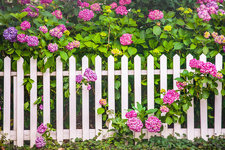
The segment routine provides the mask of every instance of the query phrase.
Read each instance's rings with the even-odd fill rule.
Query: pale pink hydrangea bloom
[[[131,3],[131,0],[119,0],[119,4],[122,5],[127,5]]]
[[[127,34],[123,34],[120,38],[120,43],[123,45],[131,45],[133,43],[132,38],[132,34],[131,34],[125,33]]]
[[[180,91],[181,90],[185,88],[184,87],[188,84],[185,82],[178,82],[177,80],[176,85]]]
[[[218,79],[222,79],[223,77],[222,73],[217,73],[216,76]]]
[[[169,112],[169,108],[165,106],[161,106],[160,109],[161,112],[164,113],[165,113]]]
[[[63,24],[59,24],[61,25],[56,26],[57,29],[58,27],[60,31],[63,32],[67,30],[66,26]]]
[[[90,21],[94,16],[94,15],[93,11],[88,9],[83,9],[85,10],[80,11],[78,15],[78,17],[84,21]]]
[[[148,131],[151,132],[159,132],[162,124],[160,120],[156,117],[155,116],[151,116],[145,121],[145,125]]]
[[[76,77],[76,81],[77,83],[81,83],[83,79],[83,76],[81,75],[77,75]]]
[[[110,4],[111,8],[112,9],[117,8],[117,3],[116,2],[112,2],[114,3]]]
[[[163,18],[164,16],[163,12],[159,10],[153,10],[155,11],[150,11],[148,17],[150,18],[148,19],[155,20],[159,20]]]
[[[40,26],[39,29],[41,32],[46,33],[48,32],[48,28],[45,26]]]
[[[133,117],[134,118],[129,118],[127,122],[127,124],[130,130],[136,132],[140,132],[143,127],[143,124],[141,120],[137,118]]]
[[[34,36],[27,36],[26,34],[25,40],[26,38],[27,45],[33,47],[34,46],[38,46],[39,42],[38,37]]]
[[[84,76],[85,76],[87,81],[89,82],[89,81],[93,82],[97,80],[97,76],[90,68],[86,68],[88,69],[85,69]]]
[[[107,103],[106,99],[100,99],[99,102],[99,104],[105,106]]]
[[[30,29],[31,25],[28,21],[23,21],[20,26],[21,26],[21,29],[25,31],[25,30]]]
[[[49,31],[50,35],[54,37],[61,38],[63,36],[63,32],[61,32],[60,28],[56,27],[54,28]]]
[[[125,116],[126,118],[130,118],[137,117],[137,113],[133,110],[131,111],[126,113]]]
[[[164,95],[163,100],[164,104],[167,104],[171,105],[174,101],[179,99],[180,94],[178,93],[174,90],[168,90],[166,94]]]
[[[43,106],[42,103],[39,107],[40,110],[43,110]]]
[[[71,42],[69,42],[67,46],[66,44],[66,49],[71,50],[74,48],[74,44]]]
[[[56,17],[58,19],[62,19],[63,15],[62,17],[62,13],[61,10],[55,10],[53,13],[52,11],[52,15]]]
[[[72,42],[75,48],[79,48],[80,46],[80,42],[75,40],[75,41]]]
[[[95,3],[90,6],[91,10],[96,11],[101,11],[101,7],[100,7],[99,3]]]
[[[43,123],[38,127],[37,132],[41,134],[45,133],[45,132],[47,129],[47,125],[44,125]]]
[[[128,12],[125,6],[118,6],[115,10],[116,14],[125,15],[129,14],[128,13]]]
[[[55,43],[51,43],[48,45],[48,49],[50,52],[54,52],[58,50],[58,45]]]
[[[41,136],[39,137],[35,140],[35,143],[37,148],[41,148],[45,146],[46,144],[46,143],[43,137]]]
[[[18,34],[17,36],[17,40],[22,43],[25,43],[26,41],[26,37],[25,39],[26,35],[24,34]]]

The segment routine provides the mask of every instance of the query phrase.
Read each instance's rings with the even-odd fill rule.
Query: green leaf
[[[60,51],[60,55],[63,60],[66,61],[67,61],[68,57],[67,53],[63,51]]]
[[[203,47],[203,52],[206,56],[208,54],[209,50],[209,48],[207,47]]]
[[[218,53],[218,51],[211,51],[210,54],[211,57],[213,57],[217,55]]]
[[[29,108],[29,102],[25,102],[27,103],[24,103],[24,110],[28,110]]]
[[[202,93],[202,98],[204,99],[208,99],[208,98],[210,94],[208,90],[206,89],[204,89]]]
[[[177,80],[178,82],[182,82],[186,81],[182,78],[175,78],[175,80]]]
[[[221,92],[222,96],[225,96],[225,89],[222,89]]]
[[[166,117],[166,123],[169,125],[173,123],[173,121],[171,117]]]
[[[195,49],[197,46],[196,45],[192,43],[190,47],[190,49]]]
[[[175,16],[175,12],[171,11],[169,11],[166,15],[167,18],[173,18]]]
[[[189,90],[189,93],[192,95],[194,95],[194,88],[192,86]]]
[[[153,33],[157,36],[161,34],[161,28],[158,26],[154,26],[153,29]]]
[[[3,61],[4,60],[0,59],[0,70],[2,70],[3,66]]]
[[[183,26],[184,24],[185,26],[185,22],[181,19],[177,19],[176,23],[179,25]]]
[[[137,53],[137,49],[133,47],[129,47],[128,50],[129,55],[131,56],[136,54]]]
[[[105,53],[107,53],[107,48],[102,46],[101,46],[98,48],[100,52]]]
[[[98,114],[103,114],[105,111],[105,109],[103,108],[98,108],[97,111]]]
[[[119,90],[117,89],[119,89],[121,84],[119,80],[116,80],[115,83],[115,89]]]
[[[152,40],[149,40],[149,45],[152,49],[156,49],[154,48],[158,45],[158,41],[154,39],[150,39]]]
[[[173,43],[174,45],[174,49],[177,50],[181,50],[183,48],[184,44],[179,42],[175,42]]]
[[[154,109],[150,109],[146,111],[147,114],[151,114],[156,112],[157,111],[159,110],[156,108]]]
[[[162,105],[163,103],[163,99],[161,98],[156,98],[155,101],[155,103]]]
[[[185,111],[186,113],[189,107],[189,105],[187,104],[183,104],[185,105],[182,105],[184,113]]]

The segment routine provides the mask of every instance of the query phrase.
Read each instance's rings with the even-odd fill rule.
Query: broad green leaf
[[[128,50],[129,55],[131,56],[136,54],[137,53],[137,49],[133,47],[129,47]]]
[[[156,98],[155,101],[155,103],[162,105],[163,103],[163,99],[159,98]]]
[[[60,51],[60,55],[62,59],[62,60],[67,61],[68,57],[67,53],[63,51]]]
[[[153,29],[153,33],[158,36],[159,35],[161,34],[161,28],[158,26],[154,26]]]
[[[98,48],[100,52],[105,53],[107,53],[107,48],[102,46],[101,46]]]
[[[181,50],[183,48],[184,44],[179,42],[174,42],[173,45],[174,45],[174,49],[177,50]]]
[[[98,114],[103,114],[105,111],[105,109],[103,108],[98,108],[97,111]]]
[[[173,121],[171,117],[166,117],[166,123],[169,125],[173,123]]]
[[[210,93],[209,92],[207,89],[204,89],[202,92],[202,98],[204,99],[208,99]]]

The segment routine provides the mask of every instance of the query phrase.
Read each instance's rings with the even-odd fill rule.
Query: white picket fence
[[[100,106],[99,101],[102,97],[102,76],[108,76],[108,102],[110,110],[115,110],[115,75],[121,75],[121,110],[122,118],[124,118],[128,108],[128,75],[134,75],[134,87],[135,105],[137,102],[141,103],[142,96],[141,91],[141,75],[147,75],[147,105],[148,109],[154,108],[154,75],[160,75],[160,89],[167,89],[167,75],[173,75],[173,79],[178,78],[182,70],[180,67],[180,58],[177,54],[173,58],[173,69],[167,69],[167,57],[163,54],[160,58],[160,69],[154,69],[154,59],[152,55],[147,58],[147,70],[141,70],[141,59],[138,55],[134,59],[134,70],[128,70],[128,58],[125,56],[122,57],[121,70],[114,70],[114,57],[108,57],[108,70],[102,70],[102,59],[98,55],[95,59],[95,70],[98,79],[95,83],[95,129],[89,129],[89,92],[84,84],[82,88],[82,129],[76,129],[76,84],[75,77],[79,74],[83,74],[84,70],[88,67],[88,59],[85,55],[82,59],[82,71],[76,70],[76,61],[74,57],[69,58],[69,71],[63,71],[63,65],[59,56],[56,60],[56,72],[49,73],[49,68],[45,73],[37,72],[37,60],[31,58],[30,63],[30,78],[34,80],[33,86],[30,93],[30,130],[24,130],[24,90],[23,81],[24,77],[23,64],[23,58],[20,58],[17,63],[17,72],[11,72],[11,61],[9,57],[4,58],[4,72],[0,72],[0,76],[4,76],[4,90],[3,133],[6,133],[8,139],[13,140],[16,145],[21,146],[23,145],[25,140],[30,140],[30,145],[33,146],[38,135],[37,132],[37,106],[33,104],[37,99],[37,76],[43,76],[43,107],[43,120],[44,124],[50,123],[50,76],[56,76],[56,131],[51,133],[52,137],[61,143],[65,139],[73,139],[77,137],[85,139],[89,139],[92,138],[99,133],[102,128],[102,116],[97,114],[97,110]],[[194,139],[194,137],[202,137],[206,139],[208,138],[205,136],[220,135],[225,134],[225,128],[222,129],[222,96],[220,92],[222,87],[222,83],[218,83],[218,87],[219,95],[215,96],[215,121],[214,128],[208,128],[207,100],[201,100],[200,105],[200,116],[201,128],[194,128],[194,107],[192,107],[188,110],[187,119],[187,128],[181,128],[181,125],[175,123],[174,128],[170,128],[164,123],[165,130],[160,134],[158,133],[148,133],[147,130],[143,130],[146,134],[145,138],[148,138],[153,135],[158,135],[167,136],[171,134],[175,136],[177,132],[181,135],[186,134],[188,139]],[[69,89],[70,93],[69,104],[69,121],[70,129],[63,129],[63,76],[69,76]],[[11,82],[13,82],[13,107],[14,111],[13,118],[10,117],[11,86]],[[222,57],[219,53],[216,57],[216,68],[221,71],[223,62]],[[191,70],[188,64],[193,57],[191,54],[186,57],[187,70]],[[105,138],[109,135],[106,129],[103,129],[103,135],[98,138],[100,139]],[[10,120],[13,119],[13,130],[10,130]],[[200,57],[201,60],[206,61],[206,57],[203,53]],[[173,84],[174,89],[177,89],[175,82],[175,80]],[[11,77],[13,77],[13,81],[11,81]],[[114,118],[114,115],[109,116]]]

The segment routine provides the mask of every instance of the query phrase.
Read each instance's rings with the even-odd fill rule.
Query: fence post
[[[15,75],[13,78],[13,112],[14,110],[13,115],[13,129],[15,132],[17,138],[17,78]],[[17,141],[15,138],[14,145],[18,145],[17,144],[16,140]]]
[[[128,59],[126,55],[124,55],[123,57],[122,55],[121,62],[121,94],[122,92],[121,97],[121,116],[124,120],[126,118],[125,115],[127,111],[128,107]]]
[[[45,124],[50,123],[50,72],[49,67],[44,74],[43,72],[43,123]],[[46,57],[45,61],[46,63],[47,59]]]

